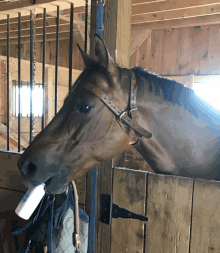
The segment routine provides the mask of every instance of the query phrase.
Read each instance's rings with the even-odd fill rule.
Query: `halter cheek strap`
[[[112,101],[111,101],[105,93],[100,89],[96,87],[91,83],[81,86],[88,90],[95,94],[95,95],[101,99],[116,116],[117,120],[121,123],[126,127],[128,126],[130,127],[130,131],[125,131],[130,136],[131,140],[130,144],[134,144],[137,140],[139,138],[143,136],[146,138],[151,138],[152,134],[148,131],[143,128],[138,124],[137,117],[135,111],[137,110],[136,106],[136,102],[137,88],[135,75],[132,70],[131,72],[130,70],[131,80],[129,106],[125,111],[121,111],[117,105]],[[124,127],[122,128],[125,130]]]

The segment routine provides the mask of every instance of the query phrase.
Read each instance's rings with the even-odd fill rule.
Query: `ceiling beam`
[[[69,25],[65,24],[59,26],[59,35],[64,32],[68,32],[69,30]],[[50,26],[46,28],[46,34],[56,33],[56,26]],[[29,37],[30,35],[30,30],[26,29],[27,30],[21,30],[21,37]],[[17,38],[18,38],[18,31],[12,31],[14,32],[10,32],[10,39]],[[36,35],[42,35],[43,33],[43,28],[41,27],[37,28],[36,29]],[[0,33],[0,40],[5,39],[7,39],[7,31],[3,32],[5,33]],[[75,31],[74,32],[78,30],[77,28],[73,30]]]
[[[51,41],[55,41],[56,39],[56,33],[51,33],[46,35],[46,42]],[[69,40],[69,31],[65,32],[62,32],[59,36],[59,40]],[[21,42],[22,44],[26,43],[30,43],[30,37],[23,37],[21,38]],[[36,42],[42,42],[43,40],[43,35],[36,35]],[[79,40],[82,38],[77,39],[79,36],[79,31],[77,30],[78,31],[74,31],[73,35],[75,36],[74,39],[75,40]],[[14,38],[10,40],[10,45],[15,44],[19,43],[18,42],[17,38]],[[0,40],[0,46],[2,46],[7,45],[7,41],[6,39],[4,40]],[[83,45],[81,41],[79,45]]]
[[[166,11],[179,9],[194,8],[200,6],[206,6],[216,4],[220,4],[220,1],[218,0],[183,0],[169,0],[167,1],[161,2],[157,2],[147,3],[135,5],[132,6],[132,15],[140,15],[146,13],[155,13],[159,11]]]
[[[12,2],[14,3],[7,2],[1,3],[0,14],[0,19],[6,19],[8,13],[13,19],[13,17],[17,17],[19,11],[22,15],[28,15],[30,10],[33,10],[35,14],[42,13],[44,7],[45,9],[46,7],[47,12],[56,11],[57,6],[59,5],[61,10],[70,8],[70,3],[74,3],[74,7],[81,7],[85,5],[85,0],[62,0],[58,1],[48,0],[36,0],[36,4],[32,5],[31,0],[21,0],[23,1]]]
[[[132,16],[131,20],[132,24],[143,23],[162,21],[168,20],[185,18],[201,16],[210,15],[220,13],[220,4],[215,4],[213,5],[205,6],[201,6],[193,8],[183,9],[172,10],[160,12],[150,13],[140,15],[136,15]]]
[[[132,0],[132,5],[139,4],[149,3],[154,2],[159,2],[168,1],[166,0]]]
[[[148,29],[156,30],[161,29],[166,29],[175,28],[188,27],[199,26],[216,24],[220,24],[220,14],[214,14],[216,15],[212,15],[197,17],[188,18],[171,20],[165,21],[160,21],[152,23],[134,24],[132,24],[132,28],[133,30]]]

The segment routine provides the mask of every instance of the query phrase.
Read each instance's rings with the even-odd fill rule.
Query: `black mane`
[[[140,67],[136,67],[132,69],[135,73],[137,78],[140,77],[144,77],[148,82],[149,88],[149,92],[151,92],[155,95],[161,96],[161,92],[164,100],[174,105],[176,104],[188,111],[197,118],[203,119],[207,124],[211,125],[216,124],[220,124],[220,112],[216,110],[204,101],[198,97],[192,89],[186,87],[185,85],[170,79],[164,78],[154,73],[150,73],[146,70]]]

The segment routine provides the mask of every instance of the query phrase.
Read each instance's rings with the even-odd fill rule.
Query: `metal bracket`
[[[103,223],[110,225],[111,223],[112,218],[118,218],[137,219],[143,221],[148,221],[148,219],[146,216],[132,212],[124,208],[122,208],[112,202],[112,196],[110,195],[105,194],[101,194],[101,210],[100,221]]]

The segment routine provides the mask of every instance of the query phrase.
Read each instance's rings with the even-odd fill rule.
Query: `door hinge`
[[[101,210],[100,221],[103,223],[110,225],[111,223],[112,218],[118,218],[133,219],[137,219],[143,221],[148,221],[148,219],[146,216],[132,212],[124,208],[122,208],[112,202],[112,196],[110,195],[105,194],[101,194]]]

